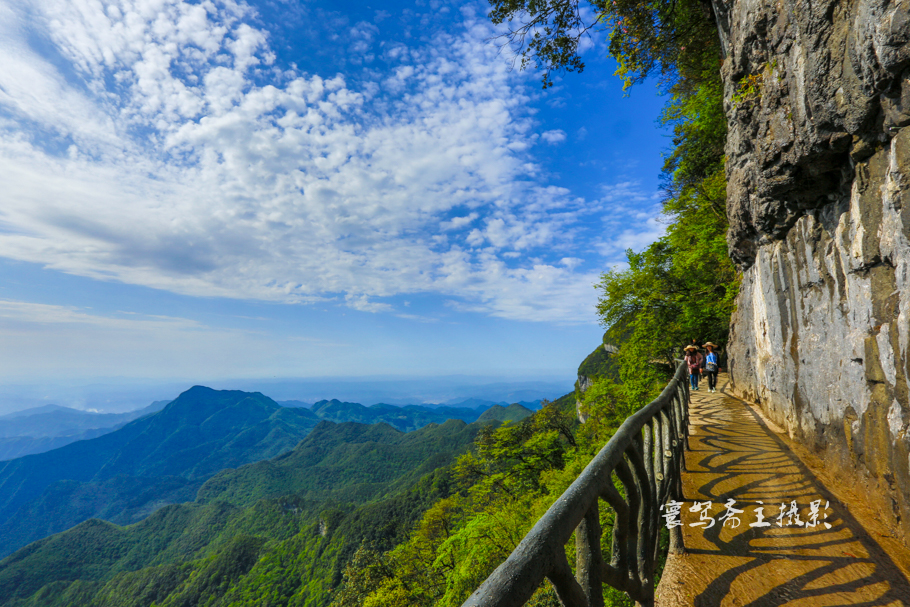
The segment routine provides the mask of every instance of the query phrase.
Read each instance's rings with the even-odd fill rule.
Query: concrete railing
[[[624,591],[641,607],[651,607],[654,602],[654,573],[657,560],[662,507],[671,499],[682,501],[681,473],[684,468],[683,448],[687,449],[689,391],[686,365],[681,363],[670,382],[657,399],[628,418],[562,496],[555,502],[510,555],[471,596],[461,607],[520,607],[526,603],[546,578],[551,581],[564,607],[603,607],[603,583]],[[605,560],[601,550],[600,500],[607,502],[615,512],[610,559]],[[670,553],[682,553],[683,547],[681,527],[670,528]],[[566,555],[566,545],[574,531],[576,538],[576,566],[574,576]]]

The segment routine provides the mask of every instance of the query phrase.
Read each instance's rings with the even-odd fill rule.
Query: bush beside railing
[[[661,506],[671,499],[682,501],[681,473],[685,466],[683,449],[688,447],[688,413],[689,391],[686,365],[680,362],[671,381],[654,401],[628,418],[572,484],[535,525],[512,553],[467,600],[462,607],[520,607],[526,603],[546,578],[551,581],[564,607],[604,607],[603,583],[624,591],[642,607],[652,607],[654,600],[654,578],[661,525]],[[615,512],[610,560],[604,560],[601,549],[600,500],[607,502]],[[680,553],[684,550],[681,527],[670,528],[670,553]],[[574,532],[576,537],[576,570],[574,576],[564,548]]]

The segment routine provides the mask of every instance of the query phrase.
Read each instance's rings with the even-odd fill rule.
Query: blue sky
[[[625,248],[640,249],[659,236],[659,170],[668,135],[655,124],[663,101],[648,83],[624,97],[601,39],[586,43],[587,69],[542,92],[539,74],[511,69],[510,52],[501,48],[481,2],[263,2],[147,0],[34,0],[0,4],[0,376],[0,384],[117,378],[198,382],[262,377],[486,375],[572,378],[572,371],[599,341],[594,284],[601,271],[623,261]]]

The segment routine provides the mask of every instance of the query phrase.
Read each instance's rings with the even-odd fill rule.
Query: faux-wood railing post
[[[685,467],[685,454],[683,448],[684,439],[682,430],[681,405],[677,408],[674,401],[671,411],[675,419],[672,428],[674,434],[673,441],[673,468],[671,480],[669,485],[668,498],[679,502],[683,501],[681,474]],[[669,529],[669,546],[668,550],[670,554],[684,554],[685,548],[681,526],[674,526]]]
[[[599,508],[596,503],[587,513],[576,531],[576,578],[587,598],[588,607],[604,607],[603,594],[603,570],[604,566],[601,548],[601,528],[599,518]]]

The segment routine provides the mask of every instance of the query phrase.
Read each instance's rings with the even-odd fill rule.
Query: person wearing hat
[[[698,380],[701,369],[701,357],[698,352],[698,348],[694,345],[689,345],[684,348],[685,353],[684,359],[689,372],[690,386],[691,390],[698,390]]]
[[[718,355],[714,350],[718,347],[710,341],[703,345],[707,351],[705,358],[705,374],[707,375],[709,388],[709,392],[715,393],[716,391],[717,376],[720,369],[719,364],[719,359]]]

